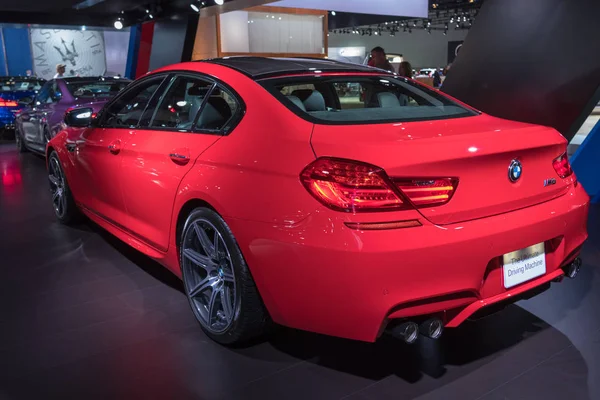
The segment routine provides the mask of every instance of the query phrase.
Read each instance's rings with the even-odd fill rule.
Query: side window
[[[57,102],[61,99],[62,95],[62,94],[59,88],[57,81],[53,81],[53,82],[50,88],[50,101],[48,102]]]
[[[166,94],[157,108],[150,126],[157,128],[191,129],[197,114],[201,108],[208,93],[213,85],[212,83],[195,77],[180,76],[176,78],[169,88]]]
[[[101,126],[114,128],[119,127],[123,128],[136,126],[146,106],[164,79],[164,77],[157,77],[129,89],[125,89],[124,93],[103,111]]]
[[[218,131],[228,129],[240,107],[239,103],[233,95],[227,90],[219,85],[217,85],[210,95],[201,111],[196,124],[196,129],[201,130]]]
[[[36,104],[38,105],[45,104],[51,102],[50,92],[53,84],[53,81],[48,81],[50,82],[45,83],[43,87],[40,90],[36,97]]]

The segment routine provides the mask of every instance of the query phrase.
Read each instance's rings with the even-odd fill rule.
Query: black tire
[[[185,292],[193,312],[203,330],[212,340],[225,345],[232,345],[241,344],[264,334],[270,321],[251,274],[233,234],[223,219],[212,209],[201,207],[193,210],[187,218],[180,236],[179,252]],[[202,224],[213,231],[217,231],[225,245],[224,251],[221,244],[219,248],[225,255],[233,266],[234,297],[231,315],[227,322],[228,326],[221,332],[216,332],[207,326],[199,308],[198,297],[192,298],[190,293],[198,279],[198,273],[191,269],[195,267],[197,271],[205,272],[209,270],[196,264],[184,255],[184,250],[188,251],[193,244],[198,242],[192,242],[197,235],[196,224]],[[208,312],[209,326],[212,320],[210,312]],[[217,234],[212,234],[217,242]],[[214,319],[218,320],[218,311]],[[221,303],[225,298],[220,296]],[[217,263],[213,265],[227,265]],[[216,284],[211,292],[215,291]]]
[[[53,207],[56,218],[62,223],[68,225],[77,221],[81,215],[77,207],[71,192],[59,158],[56,152],[52,151],[48,159],[48,173],[52,198]],[[57,191],[61,191],[58,196]]]
[[[15,127],[14,135],[15,133],[15,140],[17,147],[17,149],[19,153],[23,153],[28,151],[25,145],[23,136],[20,133],[19,129]]]

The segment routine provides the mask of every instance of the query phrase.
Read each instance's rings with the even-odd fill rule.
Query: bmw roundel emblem
[[[521,162],[516,159],[512,160],[509,166],[508,173],[509,180],[512,182],[515,182],[519,180],[522,174],[522,166]]]

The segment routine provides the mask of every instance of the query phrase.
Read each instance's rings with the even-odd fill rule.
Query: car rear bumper
[[[352,216],[330,211],[317,212],[294,226],[284,226],[226,218],[241,247],[268,311],[275,322],[295,328],[336,336],[366,341],[375,341],[390,320],[435,314],[443,319],[447,327],[456,327],[479,310],[534,289],[564,275],[561,268],[575,258],[587,237],[586,226],[590,199],[580,185],[572,188],[567,194],[551,201],[508,213],[452,225],[439,226],[423,221],[420,227],[393,230],[363,231],[351,230],[342,223]],[[541,242],[546,243],[546,274],[506,290],[503,285],[502,255]]]

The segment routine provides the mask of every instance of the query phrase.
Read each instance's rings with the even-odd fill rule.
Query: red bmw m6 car
[[[385,330],[411,343],[421,334],[437,339],[442,331],[510,302],[535,295],[565,276],[574,277],[580,268],[579,252],[585,240],[589,199],[570,168],[566,153],[566,140],[552,128],[493,118],[419,83],[376,69],[327,60],[239,57],[178,64],[154,72],[134,82],[95,115],[90,108],[71,109],[64,118],[69,127],[50,141],[46,150],[55,215],[66,224],[82,213],[127,243],[156,260],[181,277],[193,312],[204,330],[213,339],[226,345],[260,335],[270,321],[294,328],[365,341],[375,341]]]

